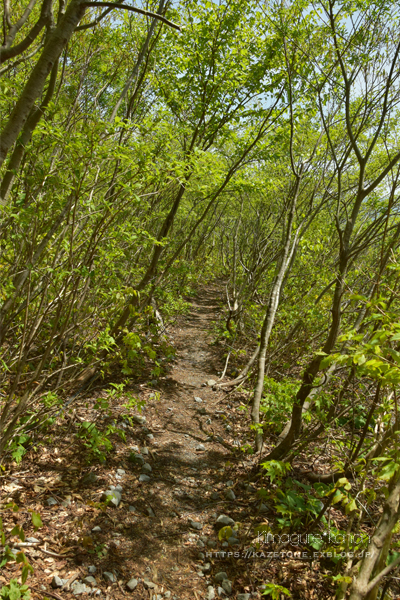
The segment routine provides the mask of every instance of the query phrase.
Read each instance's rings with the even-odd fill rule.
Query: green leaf
[[[33,574],[34,570],[33,567],[28,563],[26,563],[22,569],[21,575],[21,579],[22,583],[25,583],[29,574],[29,572],[32,572]]]
[[[35,512],[33,512],[32,515],[32,522],[34,526],[35,530],[35,531],[39,528],[43,526],[43,524],[39,513]]]
[[[22,563],[27,564],[27,560],[26,556],[23,551],[21,551],[17,553],[16,558],[16,562],[18,563]]]
[[[346,504],[345,509],[346,514],[348,514],[353,511],[357,510],[357,506],[355,501],[356,500],[352,499]]]
[[[12,530],[10,533],[10,536],[14,536],[15,535],[19,537],[22,542],[25,541],[25,536],[22,528],[18,525],[16,525]]]
[[[338,480],[336,484],[336,487],[341,488],[339,487],[344,487],[344,489],[348,491],[351,490],[351,485],[348,480],[347,478],[343,477]]]
[[[222,541],[231,537],[232,535],[232,529],[230,526],[226,526],[226,527],[221,528],[218,534],[218,537],[220,541]]]

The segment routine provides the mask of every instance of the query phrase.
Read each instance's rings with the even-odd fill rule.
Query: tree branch
[[[98,7],[107,7],[112,9],[117,8],[124,9],[133,12],[159,20],[171,27],[181,32],[181,27],[167,19],[161,15],[149,11],[126,5],[120,3],[104,2],[96,1],[94,2],[85,2],[84,4],[89,7],[97,6]]]

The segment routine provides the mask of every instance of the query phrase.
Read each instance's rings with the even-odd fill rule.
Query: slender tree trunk
[[[296,395],[295,401],[293,406],[290,427],[287,434],[268,456],[268,460],[273,460],[282,459],[289,451],[293,443],[297,438],[300,432],[302,421],[303,407],[311,392],[314,380],[320,369],[320,365],[322,361],[322,356],[316,354],[309,364],[304,373],[302,384]],[[341,301],[344,285],[343,279],[345,271],[339,274],[334,296],[332,314],[332,320],[328,338],[323,348],[323,352],[330,354],[334,347],[339,332],[341,311]]]
[[[47,92],[45,97],[40,107],[32,112],[26,122],[12,154],[5,174],[0,187],[0,204],[5,204],[13,182],[20,165],[25,152],[25,147],[30,141],[33,132],[40,120],[54,93],[58,69],[58,58],[53,67]]]
[[[35,102],[42,92],[47,78],[56,62],[60,54],[65,47],[72,35],[77,25],[84,15],[86,7],[82,0],[72,0],[63,16],[48,38],[41,55],[30,76],[21,95],[14,108],[0,135],[0,166],[2,165],[9,151],[17,139],[27,120],[33,108]]]
[[[368,550],[361,564],[358,575],[354,578],[350,590],[350,595],[349,600],[369,600],[374,596],[369,596],[375,589],[383,578],[387,574],[400,563],[400,557],[385,568],[383,559],[386,548],[385,542],[390,538],[393,529],[398,521],[400,506],[400,476],[397,474],[397,479],[391,486],[391,490],[383,508],[383,512],[377,527],[368,546]],[[373,579],[371,579],[375,571],[378,571]]]
[[[293,191],[293,196],[291,209],[286,230],[286,239],[283,254],[278,272],[274,280],[261,332],[258,359],[257,379],[253,399],[251,416],[253,425],[256,427],[256,450],[261,451],[263,437],[259,426],[260,422],[260,407],[263,391],[265,370],[266,354],[269,341],[279,304],[281,292],[286,273],[289,266],[298,241],[298,231],[294,236],[292,231],[297,201],[301,180],[301,175],[296,177],[295,187]]]
[[[330,354],[333,350],[340,331],[341,317],[341,303],[345,285],[345,279],[350,259],[350,241],[357,218],[358,213],[365,195],[362,188],[363,172],[360,176],[359,190],[354,202],[353,209],[347,222],[344,231],[340,231],[341,247],[340,253],[339,266],[332,305],[332,318],[328,336],[322,349],[325,354]],[[297,438],[300,432],[302,421],[303,407],[312,389],[314,380],[320,370],[320,366],[322,359],[322,355],[315,355],[304,372],[302,383],[297,393],[293,407],[290,428],[285,438],[281,440],[268,456],[268,460],[273,460],[282,459],[289,451],[293,443]]]
[[[130,76],[128,78],[121,94],[113,109],[110,119],[111,122],[113,122],[118,112],[118,110],[123,100],[124,99],[133,83],[137,80],[139,72],[140,67],[147,52],[149,47],[149,44],[153,35],[154,31],[157,21],[157,19],[153,19],[150,25],[148,33],[140,51],[135,65]],[[165,0],[160,0],[159,5],[157,10],[157,14],[162,14],[164,10]],[[137,85],[135,82],[135,89]]]
[[[13,306],[16,300],[20,297],[20,293],[32,269],[36,264],[42,255],[55,232],[66,217],[67,216],[75,198],[75,194],[71,193],[67,201],[59,215],[55,218],[51,227],[38,246],[28,266],[16,275],[13,280],[13,292],[4,302],[0,309],[0,345],[3,343],[9,323],[7,320],[7,315]]]

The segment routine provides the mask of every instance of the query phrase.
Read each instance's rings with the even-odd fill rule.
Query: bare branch
[[[44,0],[43,2],[40,16],[38,20],[33,26],[25,38],[19,43],[12,47],[11,46],[16,34],[22,25],[17,28],[20,23],[22,18],[18,22],[12,29],[12,30],[8,36],[5,45],[0,50],[0,63],[1,63],[22,53],[30,46],[37,37],[42,29],[45,27],[49,20],[51,15],[51,10],[52,0]]]
[[[159,20],[171,27],[181,32],[181,27],[167,19],[161,15],[148,11],[134,7],[125,5],[120,3],[104,2],[100,2],[96,1],[94,2],[88,2],[84,3],[86,6],[91,7],[95,6],[102,7],[108,7],[112,9],[117,8],[123,9],[143,15],[149,17]]]
[[[78,26],[75,30],[76,31],[80,31],[88,29],[94,27],[102,21],[113,9],[112,8],[108,8],[102,12],[96,19],[87,24]]]
[[[30,0],[30,1],[21,18],[12,26],[10,22],[10,31],[7,37],[5,44],[8,48],[11,45],[17,33],[23,26],[26,22],[37,0]]]

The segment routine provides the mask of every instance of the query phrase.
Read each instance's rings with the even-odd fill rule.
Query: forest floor
[[[175,360],[166,375],[152,388],[145,383],[135,382],[130,390],[145,404],[142,414],[146,421],[132,425],[123,418],[128,414],[123,395],[111,396],[104,385],[86,393],[54,436],[29,452],[19,466],[14,463],[1,476],[3,500],[15,502],[21,509],[5,519],[8,530],[16,523],[23,526],[27,538],[21,546],[35,571],[27,581],[34,599],[53,598],[57,600],[91,596],[105,600],[128,598],[135,600],[171,598],[181,600],[210,600],[223,597],[244,600],[261,598],[263,582],[274,581],[290,589],[294,598],[331,598],[317,565],[307,561],[270,559],[267,547],[260,547],[258,557],[247,551],[252,542],[254,525],[268,519],[269,506],[261,504],[258,490],[261,486],[252,469],[255,459],[243,453],[239,447],[252,439],[248,419],[243,409],[246,401],[244,394],[213,389],[206,381],[216,380],[223,367],[222,350],[213,344],[212,322],[216,320],[222,303],[221,291],[218,286],[207,286],[192,300],[190,312],[167,330],[169,341],[176,350]],[[105,398],[111,402],[111,410],[101,427],[114,419],[125,435],[125,440],[113,434],[113,448],[104,462],[88,464],[85,447],[77,441],[76,433],[83,422],[96,422],[100,430],[101,413],[97,407]],[[241,524],[235,540],[219,541],[216,521],[222,514]],[[21,565],[11,562],[2,569],[0,584],[19,576]],[[34,532],[29,511],[37,511],[41,516],[43,527]],[[116,505],[103,503],[104,493],[113,486]]]

